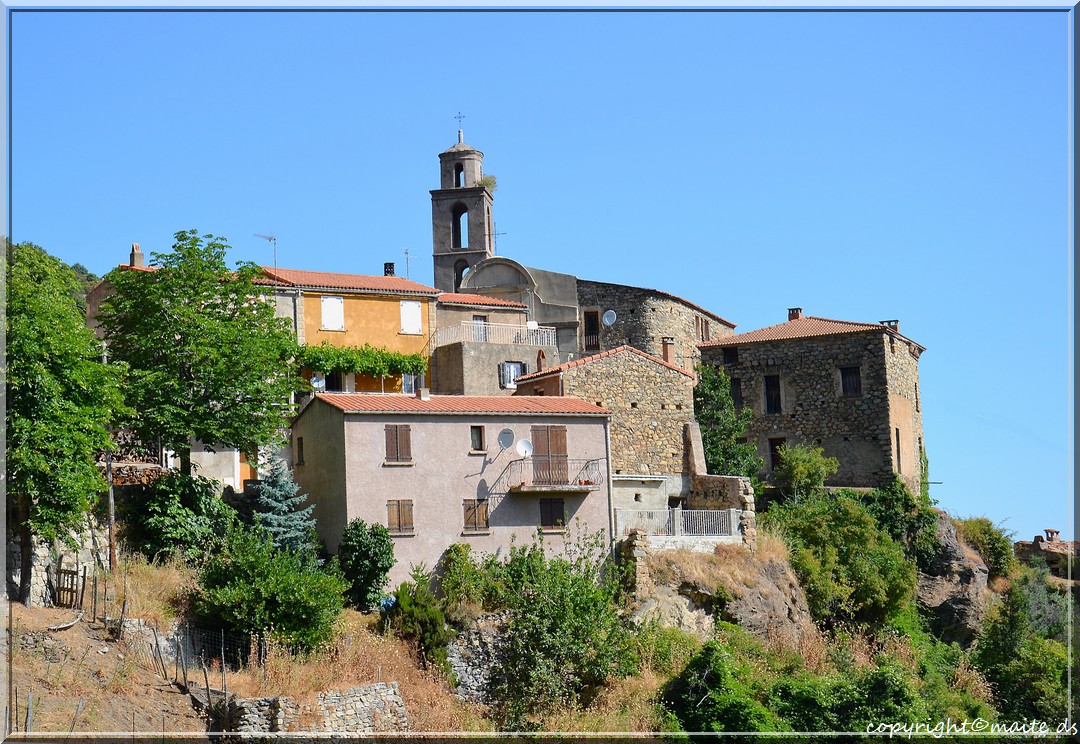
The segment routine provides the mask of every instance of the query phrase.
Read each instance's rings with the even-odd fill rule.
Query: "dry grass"
[[[294,657],[272,644],[267,651],[265,664],[227,673],[228,690],[242,697],[265,697],[288,696],[302,705],[313,703],[317,692],[334,689],[346,689],[379,681],[398,682],[413,731],[468,731],[491,730],[491,724],[483,718],[479,708],[467,705],[457,699],[440,674],[417,667],[408,644],[391,636],[383,636],[374,631],[374,618],[346,609],[341,618],[336,640],[328,650],[305,658]]]
[[[151,624],[166,625],[184,612],[187,595],[195,579],[195,571],[176,558],[161,562],[149,562],[139,554],[123,556],[114,575],[120,590],[117,594],[117,602],[127,601],[127,616],[141,618]]]
[[[994,699],[992,688],[980,672],[969,664],[967,658],[962,656],[952,677],[951,686],[955,689],[969,694],[974,698],[989,705],[993,705]]]
[[[658,730],[660,725],[655,702],[657,695],[665,680],[645,670],[641,675],[621,680],[612,680],[585,709],[568,709],[549,713],[543,720],[545,730],[564,732],[649,732]]]
[[[759,527],[754,552],[757,561],[761,563],[778,562],[788,562],[790,558],[790,551],[788,545],[780,534],[770,529],[763,529]]]

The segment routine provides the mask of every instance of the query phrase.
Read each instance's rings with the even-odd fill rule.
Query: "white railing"
[[[534,328],[518,325],[462,321],[460,324],[436,330],[432,344],[434,348],[453,343],[464,342],[502,344],[506,345],[515,344],[556,347],[556,328],[538,326]]]
[[[685,510],[681,509],[649,510],[615,509],[616,533],[619,537],[627,535],[633,529],[638,529],[650,535],[665,536],[701,536],[732,537],[738,534],[739,517],[741,510],[734,509],[720,510]]]

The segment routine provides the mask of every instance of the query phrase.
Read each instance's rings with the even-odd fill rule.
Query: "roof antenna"
[[[403,252],[406,259],[407,279],[410,279],[410,256],[409,249],[405,248]]]
[[[274,236],[258,234],[255,234],[255,236],[270,241],[273,245],[274,263],[274,267],[275,273],[277,270],[277,238]]]

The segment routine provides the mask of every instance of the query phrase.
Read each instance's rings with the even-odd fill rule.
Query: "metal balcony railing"
[[[510,462],[500,476],[494,489],[505,491],[524,488],[535,488],[542,489],[547,487],[563,489],[577,487],[589,490],[593,490],[603,484],[605,479],[602,461],[598,459],[573,459],[557,456],[535,456]]]
[[[434,335],[432,346],[434,348],[453,343],[464,342],[500,344],[507,345],[513,344],[557,347],[556,331],[554,327],[538,326],[534,328],[518,325],[462,321],[460,324],[437,330]]]
[[[712,536],[727,537],[737,535],[741,510],[734,509],[720,510],[685,510],[681,509],[649,510],[615,509],[617,535],[624,536],[634,529],[640,530],[650,535],[665,536]]]

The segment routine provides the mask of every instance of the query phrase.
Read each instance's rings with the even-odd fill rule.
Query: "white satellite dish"
[[[509,428],[504,428],[499,433],[497,439],[499,446],[503,451],[513,445],[515,439],[515,435],[513,430]]]
[[[522,439],[517,442],[515,449],[518,454],[523,458],[527,458],[533,453],[533,445],[528,439]]]
[[[602,322],[605,327],[611,327],[615,322],[617,318],[615,311],[611,310],[607,310],[602,317]]]
[[[318,374],[316,374],[311,378],[310,383],[313,389],[320,392],[325,390],[326,386],[326,382],[324,378]]]

